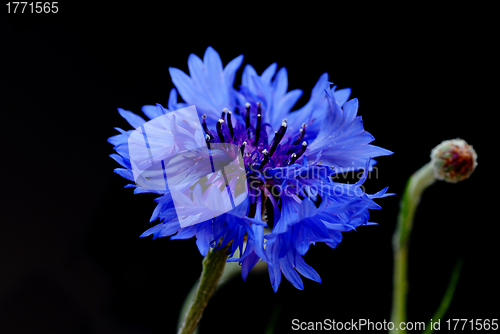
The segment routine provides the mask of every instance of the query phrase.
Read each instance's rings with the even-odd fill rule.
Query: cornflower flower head
[[[349,100],[350,89],[338,90],[328,82],[328,73],[323,74],[312,90],[310,100],[298,110],[290,112],[303,93],[298,89],[288,92],[287,70],[272,63],[260,76],[250,64],[244,67],[240,88],[234,89],[235,76],[243,61],[242,55],[232,60],[224,68],[217,52],[209,46],[206,51],[203,60],[191,53],[188,60],[189,76],[176,68],[169,69],[175,88],[171,90],[167,107],[146,105],[141,110],[151,121],[147,122],[141,117],[129,111],[118,109],[120,113],[140,135],[144,134],[146,124],[152,124],[148,129],[149,142],[147,147],[152,158],[151,148],[155,147],[154,159],[170,158],[167,168],[162,162],[163,171],[184,171],[176,178],[198,180],[197,184],[192,187],[173,185],[175,177],[159,176],[158,183],[167,178],[169,187],[153,187],[155,176],[134,175],[135,161],[130,156],[140,154],[132,139],[134,130],[126,131],[118,129],[121,133],[108,139],[118,154],[110,155],[124,167],[114,171],[135,183],[125,187],[135,187],[135,193],[150,192],[160,194],[150,222],[161,220],[158,224],[144,232],[141,237],[151,235],[155,238],[169,236],[173,239],[186,239],[194,237],[201,254],[205,257],[210,247],[217,249],[227,247],[228,261],[240,262],[243,280],[258,261],[266,261],[273,290],[277,291],[283,274],[298,290],[304,287],[299,274],[320,283],[320,276],[303,259],[311,244],[322,242],[333,248],[342,240],[342,232],[354,230],[360,225],[370,225],[368,209],[381,209],[372,199],[388,196],[386,188],[372,195],[365,194],[363,185],[374,162],[373,157],[388,155],[393,152],[369,144],[375,138],[364,130],[361,117],[357,115],[358,99]],[[364,169],[362,176],[355,184],[334,182],[334,176],[339,172]],[[213,156],[225,160],[223,166],[235,165],[223,175],[205,177],[210,171],[209,160],[213,164]],[[186,110],[194,104],[197,113],[173,113],[179,109]],[[216,212],[217,202],[230,208]],[[184,168],[181,164],[187,160],[192,168]],[[152,123],[164,114],[164,121]],[[185,102],[177,102],[178,92]],[[185,214],[179,215],[180,206]],[[192,155],[198,149],[202,151]]]

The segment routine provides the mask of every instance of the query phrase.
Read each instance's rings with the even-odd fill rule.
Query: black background
[[[280,10],[240,8],[231,11],[213,4],[204,9],[189,3],[186,8],[156,7],[145,4],[102,6],[85,2],[60,5],[58,14],[6,14],[6,7],[1,8],[0,72],[2,117],[2,186],[0,246],[0,333],[175,333],[181,302],[201,272],[201,258],[193,240],[180,240],[137,238],[146,229],[154,206],[153,195],[133,195],[131,189],[122,189],[129,182],[112,172],[119,165],[107,156],[114,152],[105,139],[117,133],[112,127],[131,128],[116,112],[117,106],[138,113],[143,104],[166,103],[172,84],[167,70],[171,65],[186,72],[189,53],[202,56],[207,46],[214,46],[225,64],[241,53],[246,57],[236,80],[238,84],[244,64],[252,64],[259,74],[274,61],[288,69],[290,89],[301,88],[305,92],[297,106],[304,105],[317,78],[326,71],[339,88],[352,87],[352,97],[358,97],[366,130],[376,137],[374,144],[394,151],[395,155],[378,158],[378,176],[365,183],[370,194],[386,186],[398,195],[377,201],[384,210],[371,212],[371,220],[380,224],[344,234],[344,240],[333,250],[321,244],[312,247],[305,259],[322,276],[322,285],[305,279],[305,291],[296,290],[284,277],[277,293],[273,292],[267,273],[251,275],[245,283],[237,276],[213,297],[200,324],[200,333],[264,333],[274,309],[279,311],[274,333],[290,333],[292,319],[307,321],[366,319],[381,321],[390,317],[392,274],[391,239],[406,178],[429,160],[429,151],[443,140],[461,137],[473,145],[479,156],[479,167],[470,179],[460,184],[437,183],[426,191],[416,216],[410,251],[409,321],[427,321],[437,308],[457,258],[465,259],[456,294],[445,318],[484,319],[499,318],[498,289],[497,207],[490,192],[496,184],[493,150],[486,147],[493,137],[485,127],[496,120],[490,112],[496,108],[487,93],[488,27],[467,9],[386,8],[368,9],[366,18],[353,9],[342,10],[334,5],[307,10],[287,5]]]

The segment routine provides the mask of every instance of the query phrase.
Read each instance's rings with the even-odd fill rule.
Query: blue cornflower
[[[242,54],[224,67],[216,51],[209,46],[202,60],[192,53],[188,58],[189,76],[177,69],[169,68],[175,88],[171,90],[167,107],[146,105],[141,110],[150,119],[195,104],[204,131],[195,129],[193,119],[180,119],[173,117],[171,123],[156,128],[150,136],[160,147],[157,154],[161,157],[168,157],[200,146],[231,145],[241,152],[249,196],[233,199],[239,204],[232,210],[194,225],[181,224],[177,216],[170,191],[146,186],[134,176],[130,155],[133,150],[128,140],[133,131],[116,130],[122,133],[108,139],[118,154],[110,155],[125,168],[114,169],[119,174],[135,183],[125,187],[135,187],[134,193],[151,192],[159,194],[158,203],[149,222],[159,219],[160,223],[144,232],[141,237],[151,235],[155,238],[169,236],[173,239],[186,239],[195,236],[200,253],[206,256],[209,247],[220,248],[228,245],[229,261],[240,262],[243,279],[259,260],[267,261],[273,290],[277,290],[281,280],[281,271],[296,288],[304,289],[299,274],[320,283],[320,277],[303,259],[311,244],[322,242],[333,248],[342,240],[342,232],[353,230],[362,225],[370,225],[368,209],[381,209],[372,199],[387,196],[386,188],[373,195],[365,194],[362,186],[373,163],[372,157],[393,154],[388,150],[368,144],[375,139],[364,130],[361,117],[357,115],[358,99],[349,100],[350,89],[335,90],[328,81],[328,74],[323,74],[312,90],[310,100],[299,110],[289,113],[303,93],[298,89],[288,92],[287,70],[283,68],[277,71],[277,63],[272,64],[259,76],[251,65],[246,65],[243,71],[241,84],[237,90],[233,87],[236,73],[243,61]],[[214,208],[201,200],[222,201],[218,183],[202,192],[200,184],[179,195],[188,203],[195,203],[190,210],[198,217]],[[343,171],[365,169],[357,184],[334,183],[334,176]],[[117,109],[134,129],[143,126],[146,122],[143,118],[129,111]],[[273,222],[265,220],[265,204],[268,200],[272,209]],[[177,102],[177,90],[185,102]],[[238,248],[240,257],[233,257]],[[272,224],[270,232],[263,229]]]

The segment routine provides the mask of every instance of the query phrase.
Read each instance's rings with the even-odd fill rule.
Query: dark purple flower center
[[[206,135],[207,144],[210,148],[210,143],[231,143],[239,146],[247,170],[256,171],[262,171],[270,168],[285,167],[294,164],[304,153],[307,147],[307,143],[303,141],[306,131],[306,124],[302,124],[302,128],[293,136],[289,136],[285,141],[284,139],[287,129],[287,119],[284,119],[279,129],[274,132],[274,138],[269,142],[267,127],[271,129],[271,125],[267,123],[263,123],[262,111],[262,105],[260,102],[256,104],[256,115],[252,115],[252,109],[249,103],[245,104],[246,109],[243,113],[242,117],[234,117],[232,112],[225,108],[223,110],[220,118],[216,124],[216,133],[213,133],[208,127],[206,120],[206,115],[202,115],[202,125]],[[233,117],[235,125],[233,127]],[[244,124],[240,121],[244,119]]]

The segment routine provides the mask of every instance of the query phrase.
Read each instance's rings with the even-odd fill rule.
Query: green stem
[[[268,334],[272,334],[274,333],[278,317],[281,309],[281,305],[276,303],[271,314],[270,320],[266,329],[265,333]]]
[[[389,333],[405,333],[405,330],[399,330],[399,324],[407,320],[406,311],[408,285],[407,272],[408,244],[410,233],[412,228],[414,215],[422,194],[427,187],[434,183],[435,179],[433,172],[431,163],[427,163],[410,177],[406,185],[401,204],[396,230],[393,236],[394,264],[393,293],[393,299],[391,320],[394,324],[394,329]]]
[[[454,294],[458,281],[461,269],[463,264],[463,260],[459,259],[456,263],[452,274],[450,280],[448,287],[440,304],[437,310],[431,319],[426,325],[426,329],[423,334],[432,334],[434,331],[431,326],[431,321],[437,322],[439,320],[443,318],[450,304]]]
[[[213,293],[223,273],[228,255],[226,254],[227,246],[225,248],[215,251],[210,248],[208,253],[203,261],[203,269],[195,296],[187,313],[184,321],[178,332],[180,334],[192,334],[198,324],[207,305],[209,300]]]

